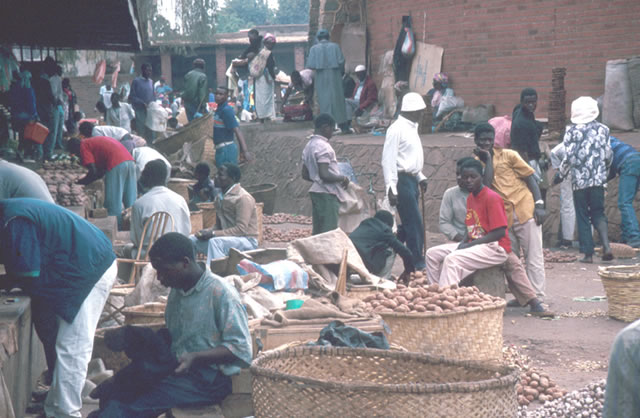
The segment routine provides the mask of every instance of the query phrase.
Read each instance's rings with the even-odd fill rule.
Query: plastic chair
[[[136,259],[117,258],[118,265],[122,264],[131,264],[131,272],[128,281],[124,284],[117,284],[110,290],[110,296],[119,296],[124,297],[132,293],[136,285],[136,278],[139,272],[146,265],[150,263],[148,254],[148,250],[152,247],[156,240],[166,233],[173,232],[174,228],[174,222],[170,213],[161,211],[155,213],[147,219],[143,228],[141,241],[138,245]],[[118,316],[125,307],[124,302],[121,307],[116,306],[108,300],[106,304],[113,309],[112,313],[107,311],[108,316],[105,320],[111,318],[115,320],[119,325],[124,325]]]

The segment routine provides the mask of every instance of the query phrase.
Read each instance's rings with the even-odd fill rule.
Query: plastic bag
[[[153,101],[148,104],[147,109],[147,115],[145,123],[148,128],[154,131],[158,132],[162,132],[166,131],[168,115],[167,111],[159,104]]]
[[[402,54],[406,57],[412,57],[415,53],[415,38],[412,29],[409,27],[405,27],[405,38],[403,42],[401,50]]]
[[[308,288],[309,275],[300,266],[293,262],[288,260],[282,260],[263,265],[245,259],[239,262],[237,266],[238,272],[242,275],[257,272],[262,275],[261,286],[269,290],[295,290]]]
[[[439,117],[445,115],[451,111],[455,109],[464,107],[464,101],[462,98],[455,96],[443,96],[440,102],[437,113],[436,117]]]

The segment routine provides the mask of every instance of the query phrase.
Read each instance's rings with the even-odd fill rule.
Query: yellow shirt
[[[533,218],[535,206],[533,196],[524,179],[535,173],[534,169],[529,166],[520,156],[516,151],[509,149],[505,149],[494,147],[493,159],[494,177],[492,187],[503,199],[508,219],[509,228],[513,223],[513,214],[514,210],[519,222],[521,224]]]

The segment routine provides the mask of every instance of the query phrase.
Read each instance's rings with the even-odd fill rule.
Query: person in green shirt
[[[193,69],[186,74],[184,78],[184,83],[185,87],[182,97],[184,103],[187,119],[190,121],[194,119],[196,114],[199,113],[203,114],[206,113],[206,100],[208,96],[208,81],[205,72],[205,60],[198,58],[193,61]]]

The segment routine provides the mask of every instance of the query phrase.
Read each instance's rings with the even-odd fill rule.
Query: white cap
[[[363,65],[357,65],[355,68],[354,72],[358,73],[356,72],[366,71],[366,67]]]
[[[575,124],[585,124],[590,122],[594,120],[598,117],[599,113],[598,104],[596,100],[591,97],[587,96],[582,96],[572,102],[571,109],[571,122]]]
[[[422,110],[426,108],[426,105],[421,95],[415,92],[408,92],[403,98],[402,102],[401,111],[409,112]]]

